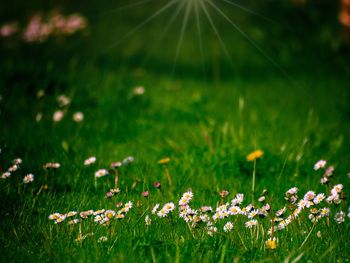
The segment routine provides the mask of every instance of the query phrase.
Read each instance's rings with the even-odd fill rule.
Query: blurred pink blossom
[[[19,29],[17,23],[13,22],[14,23],[9,23],[5,24],[0,27],[0,36],[3,37],[9,37],[17,33]]]

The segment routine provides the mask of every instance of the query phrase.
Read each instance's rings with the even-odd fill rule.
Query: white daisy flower
[[[343,223],[345,220],[345,213],[342,211],[341,211],[337,213],[336,214],[334,218],[335,221],[339,224]]]
[[[98,243],[103,243],[108,241],[108,238],[106,236],[102,236],[98,239]]]
[[[241,211],[240,207],[236,206],[231,206],[228,211],[229,211],[229,214],[232,215],[236,215],[241,213]]]
[[[90,157],[84,161],[84,165],[86,165],[87,166],[92,164],[96,162],[96,158],[97,157],[94,156]]]
[[[1,175],[1,179],[6,179],[10,177],[11,175],[11,173],[10,172],[6,172]]]
[[[159,204],[158,202],[153,208],[151,212],[152,214],[156,214],[157,211],[160,205]]]
[[[304,200],[306,200],[310,201],[314,199],[316,195],[314,192],[315,191],[308,191],[304,196]]]
[[[30,174],[26,175],[23,179],[23,183],[27,184],[33,182],[34,180],[34,175],[33,174]]]
[[[326,161],[324,160],[318,160],[320,161],[316,162],[314,166],[314,170],[318,170],[325,167],[326,163]]]
[[[146,214],[145,221],[146,226],[150,226],[151,224],[151,219],[148,214],[147,216]]]
[[[84,114],[81,112],[75,112],[73,115],[73,120],[76,122],[82,122],[84,119]]]
[[[52,117],[54,122],[59,122],[63,119],[64,115],[64,112],[60,110],[58,110],[54,112],[53,117]]]
[[[228,222],[224,225],[223,230],[226,232],[230,232],[233,228],[234,226],[232,222]]]
[[[248,228],[252,228],[252,227],[257,225],[258,221],[257,223],[257,220],[253,219],[248,221],[245,223],[245,226]]]
[[[16,164],[12,165],[8,170],[8,172],[13,172],[18,170],[19,168],[20,167]]]
[[[75,211],[71,211],[67,213],[67,217],[71,217],[76,215],[78,213]]]
[[[77,224],[80,220],[79,219],[76,219],[68,221],[69,226],[70,225],[74,225]]]
[[[320,203],[326,198],[324,193],[321,193],[319,194],[313,199],[313,203],[317,205],[318,204]]]
[[[68,98],[65,94],[61,94],[63,95],[59,95],[57,98],[57,101],[60,107],[66,106],[66,105],[70,104],[71,101],[70,98]]]
[[[290,189],[286,192],[286,195],[294,195],[298,192],[298,188],[294,187]]]
[[[101,169],[95,172],[95,177],[98,178],[105,176],[109,173],[108,172],[106,169]]]
[[[59,213],[54,213],[50,215],[49,214],[49,219],[52,220],[56,220],[57,219],[62,215]]]

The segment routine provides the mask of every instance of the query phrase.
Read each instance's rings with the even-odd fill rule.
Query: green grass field
[[[275,0],[260,4],[248,0],[248,7],[279,22],[274,22],[218,4],[230,17],[234,17],[258,47],[250,44],[212,8],[213,19],[227,48],[227,55],[205,14],[201,13],[202,49],[197,35],[196,18],[191,14],[181,43],[182,12],[161,38],[165,25],[174,12],[169,10],[132,34],[138,24],[164,5],[165,1],[158,1],[152,6],[146,4],[119,10],[121,3],[75,3],[61,1],[59,6],[64,14],[79,12],[89,21],[87,28],[76,34],[64,37],[51,37],[43,43],[25,43],[21,40],[0,38],[0,175],[4,176],[17,157],[23,160],[7,179],[0,179],[1,202],[0,233],[1,262],[266,262],[350,262],[349,216],[350,158],[349,148],[350,122],[349,47],[341,39],[336,18],[337,7],[322,1],[324,6],[310,5],[300,10],[285,3],[275,6]],[[331,196],[331,188],[341,183],[344,188],[339,192],[340,203],[315,202],[299,211],[296,217],[291,216],[297,207],[285,200],[285,191],[297,186],[300,201],[309,190]],[[0,24],[17,19],[22,23],[38,10],[43,12],[56,7],[53,3],[34,2],[25,4],[16,1],[2,9]],[[237,193],[245,194],[240,209],[252,203],[261,215],[225,215],[215,220],[215,209],[226,202],[228,210]],[[188,223],[180,216],[179,200],[186,191],[193,191],[193,199],[189,204],[197,216],[190,214]],[[95,215],[83,220],[78,213],[90,210],[111,210],[125,218],[110,217],[103,225]],[[172,201],[177,207],[164,218],[152,213],[152,209],[158,202],[161,206]],[[110,170],[110,164],[124,159],[129,156],[135,157],[133,162],[118,168],[118,186],[115,185],[115,170]],[[284,206],[287,210],[279,219],[293,218],[286,228],[278,230],[280,222],[270,223]],[[328,185],[319,184],[326,168],[332,165],[335,169]],[[320,208],[330,208],[330,213],[316,222],[309,219],[310,213],[320,215]],[[263,156],[248,162],[246,156],[255,150],[263,150]],[[117,186],[121,192],[110,198],[104,198],[107,192]],[[59,106],[58,97],[63,94],[71,101],[67,105]],[[326,167],[315,171],[314,164],[322,159],[327,161]],[[59,109],[65,114],[61,121],[53,121],[53,115]],[[96,179],[95,172],[101,169],[109,169],[108,175]],[[72,115],[82,111],[84,118],[81,122],[74,121]],[[34,182],[24,183],[23,177],[31,172],[34,176]],[[341,210],[346,220],[338,224],[334,218]],[[96,156],[96,162],[88,166],[83,163],[89,156]],[[58,169],[42,168],[49,162],[61,164]],[[48,219],[53,213],[60,213],[61,223]],[[266,240],[276,237],[277,247],[273,250]],[[244,224],[252,218],[258,221],[251,229]],[[201,206],[212,206],[213,212],[200,212]],[[227,221],[235,225],[231,231],[223,231]],[[258,200],[265,188],[268,192],[263,203]],[[263,216],[261,208],[268,203],[271,208]],[[121,210],[129,200],[133,203],[133,208]],[[72,219],[81,219],[76,225],[67,224]],[[77,211],[77,215],[67,218],[68,211]],[[271,12],[271,5],[281,9],[278,13]],[[164,158],[171,158],[167,164],[157,163]],[[222,198],[219,193],[225,189],[229,195]],[[151,220],[150,226],[145,224],[147,214]],[[253,174],[256,191],[252,192]],[[329,15],[319,22],[327,10]],[[153,186],[159,181],[161,188]],[[142,195],[147,190],[148,198]]]

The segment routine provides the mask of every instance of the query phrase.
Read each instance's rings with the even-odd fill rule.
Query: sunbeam
[[[144,60],[143,65],[145,66],[150,58],[150,57],[154,50],[159,44],[159,42],[163,39],[170,28],[173,24],[175,20],[178,16],[183,8],[185,4],[185,2],[183,2],[183,3],[179,5],[174,13],[171,17],[162,31],[162,33],[161,34],[153,44],[151,48],[147,54],[146,58]]]
[[[222,0],[222,1],[227,3],[240,9],[246,12],[261,18],[268,21],[273,22],[277,22],[273,20],[272,19],[265,16],[252,10],[241,5],[235,2],[228,0]]]
[[[192,5],[192,2],[188,1],[186,7],[185,12],[182,23],[181,31],[180,33],[178,42],[175,55],[173,68],[172,73],[172,74],[174,73],[178,58],[183,41],[184,36],[185,32],[188,22],[188,20]]]
[[[107,52],[113,48],[121,43],[121,42],[130,37],[147,24],[159,16],[163,13],[178,1],[179,0],[172,0],[157,11],[155,13],[139,24],[137,26],[122,37],[116,42],[109,47],[105,49],[105,52]]]
[[[269,61],[289,80],[293,83],[293,80],[289,74],[272,58],[252,39],[235,23],[218,7],[210,0],[206,0],[210,6],[214,9],[231,25],[255,48]]]
[[[204,12],[213,30],[216,35],[225,54],[227,58],[231,64],[232,66],[233,64],[233,62],[231,56],[230,56],[225,43],[224,42],[212,18],[211,17],[209,12],[206,6],[204,1],[200,0],[202,1],[199,1],[202,9]]]
[[[206,67],[205,66],[205,59],[203,43],[202,36],[202,32],[200,20],[199,10],[198,1],[196,1],[194,5],[194,9],[196,20],[196,26],[198,34],[199,47],[202,61],[202,66],[203,76],[205,76]]]

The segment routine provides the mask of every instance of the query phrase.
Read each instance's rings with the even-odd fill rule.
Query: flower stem
[[[316,223],[314,223],[310,231],[301,245],[300,248],[304,247],[303,246],[306,242],[314,229],[316,225]]]
[[[254,163],[252,178],[252,204],[254,204],[254,200],[255,186],[256,169],[256,160],[255,158]]]

